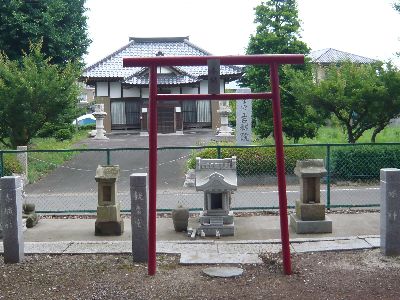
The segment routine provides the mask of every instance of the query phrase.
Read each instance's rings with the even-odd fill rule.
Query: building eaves
[[[332,48],[322,49],[323,50],[312,51],[309,55],[313,63],[324,64],[332,64],[341,62],[345,61],[349,61],[353,63],[369,64],[377,62],[376,60],[358,55],[346,52],[337,50]]]

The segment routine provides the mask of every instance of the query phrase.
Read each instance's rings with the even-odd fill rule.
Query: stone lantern
[[[95,112],[91,114],[96,118],[96,127],[94,139],[102,140],[109,139],[103,134],[105,133],[104,126],[104,119],[107,114],[104,110],[104,104],[95,104],[94,106],[95,108]]]
[[[233,130],[229,125],[228,119],[229,115],[231,112],[231,110],[229,106],[229,101],[219,101],[219,110],[216,111],[220,114],[220,122],[221,124],[217,131],[217,136],[232,136],[233,134]]]
[[[324,163],[322,159],[309,159],[309,160],[296,161],[295,174],[299,177],[300,183],[300,200],[297,200],[295,206],[296,212],[290,216],[290,224],[297,233],[332,233],[332,221],[325,217],[325,205],[320,200],[320,180],[327,172],[324,166]]]
[[[202,159],[198,157],[196,160],[196,178],[195,182],[196,190],[204,192],[204,209],[200,216],[200,225],[198,232],[208,236],[225,236],[234,235],[234,228],[233,213],[230,209],[232,196],[233,191],[237,190],[236,157],[221,159]]]
[[[101,166],[99,165],[96,171],[95,179],[98,184],[98,199],[97,216],[95,224],[95,235],[122,235],[124,228],[124,224],[120,212],[120,204],[116,201],[117,193],[117,187],[116,182],[119,176],[119,165],[105,165]]]

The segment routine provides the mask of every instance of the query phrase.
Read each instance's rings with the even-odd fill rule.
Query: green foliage
[[[61,128],[63,129],[60,129],[55,133],[54,137],[57,141],[61,141],[68,140],[72,139],[73,135],[73,133],[70,129],[66,128]]]
[[[239,176],[270,175],[276,175],[276,164],[275,147],[261,147],[243,148],[221,148],[221,157],[224,158],[235,156],[237,157],[237,171]],[[316,156],[315,152],[309,147],[285,147],[285,171],[287,175],[293,174],[294,169],[297,160],[315,158]],[[192,153],[190,158],[187,163],[187,167],[190,169],[194,169],[196,164],[195,159],[196,157],[207,158],[217,158],[217,149],[213,148],[207,148],[200,151]]]
[[[61,68],[50,63],[50,59],[46,59],[41,51],[41,44],[30,45],[30,53],[24,55],[21,62],[13,61],[3,54],[0,54],[0,141],[7,146],[15,148],[18,145],[27,145],[31,138],[36,135],[45,123],[56,124],[70,124],[77,114],[77,108],[76,103],[80,88],[76,81],[80,73],[79,67],[75,64],[67,63],[65,67]],[[10,139],[9,144],[6,138]]]
[[[255,23],[257,23],[256,35],[251,35],[247,50],[247,54],[289,54],[293,53],[308,54],[309,50],[308,46],[300,40],[300,21],[298,17],[297,5],[295,0],[282,1],[278,0],[269,0],[262,3],[255,8]],[[282,120],[283,120],[283,130],[287,137],[297,140],[302,137],[313,137],[322,123],[321,119],[313,110],[311,106],[303,103],[291,89],[285,73],[280,71]],[[271,102],[258,100],[253,102],[253,116],[255,120],[255,131],[261,138],[270,136],[273,132],[273,119]],[[270,90],[269,70],[264,66],[250,66],[246,68],[246,72],[241,84],[251,88],[253,92],[261,92]],[[311,67],[308,62],[304,66],[291,67],[297,69],[301,69],[308,78],[312,80]]]
[[[33,152],[28,155],[28,179],[31,184],[43,177],[52,170],[61,165],[66,161],[71,159],[80,152]],[[57,141],[55,138],[33,138],[31,144],[29,148],[32,149],[51,150],[66,149],[70,149],[77,142],[81,140],[86,137],[86,132],[81,131],[77,131],[73,136],[74,137],[70,140]]]
[[[297,86],[297,90],[303,89],[305,94],[309,93],[308,98],[310,103],[316,110],[326,114],[333,114],[347,133],[347,140],[350,144],[356,142],[363,134],[367,130],[375,128],[375,133],[372,137],[373,142],[377,134],[388,125],[391,119],[400,115],[400,72],[388,63],[384,69],[381,65],[361,64],[355,64],[348,62],[343,62],[342,64],[329,66],[325,71],[325,78],[313,87],[311,83],[301,80],[301,78],[293,79],[292,84]]]
[[[18,161],[15,154],[3,154],[4,165],[3,168],[3,176],[10,176],[14,173],[15,174],[21,174],[23,170],[22,171],[22,167]]]
[[[52,57],[52,63],[65,65],[71,61],[82,61],[83,55],[87,53],[87,49],[91,41],[87,36],[87,17],[85,14],[86,9],[84,6],[85,0],[46,0],[32,1],[8,0],[0,2],[0,49],[12,60],[18,60],[29,50],[31,42],[36,43],[43,41],[43,52],[47,58]]]
[[[400,150],[398,146],[382,145],[365,145],[361,146],[334,147],[332,148],[331,163],[331,167],[333,178],[337,180],[362,181],[378,180],[380,175],[380,168],[400,168]]]
[[[78,130],[81,131],[88,131],[96,129],[96,125],[94,124],[88,124],[86,125],[82,125],[78,127]]]

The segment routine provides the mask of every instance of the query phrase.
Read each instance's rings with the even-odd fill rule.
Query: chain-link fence
[[[25,201],[36,204],[37,211],[44,213],[74,213],[95,212],[97,207],[97,186],[95,175],[98,165],[120,165],[120,175],[117,185],[118,197],[123,211],[130,211],[129,175],[133,173],[148,173],[148,148],[114,148],[108,149],[40,150],[27,150],[30,176],[36,182],[25,185]],[[158,153],[157,188],[157,210],[168,211],[181,204],[193,210],[201,210],[203,205],[203,193],[196,191],[193,185],[193,170],[196,156],[211,158],[237,157],[238,189],[233,195],[232,206],[233,210],[278,209],[278,198],[275,153],[274,145],[267,146],[213,146],[171,147],[159,148]],[[400,167],[400,143],[387,144],[347,144],[285,145],[285,156],[288,206],[292,208],[299,197],[299,180],[294,174],[294,167],[298,159],[317,158],[324,159],[328,173],[321,181],[321,196],[328,208],[349,207],[379,207],[379,172],[381,168],[393,168]],[[7,169],[15,167],[15,156],[22,151],[0,151],[0,175],[9,175]],[[59,159],[54,158],[61,153],[63,157]],[[44,170],[52,170],[44,176]]]

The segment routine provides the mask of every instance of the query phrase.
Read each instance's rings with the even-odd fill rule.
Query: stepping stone
[[[203,273],[211,277],[219,277],[224,278],[237,277],[242,275],[243,273],[243,269],[235,267],[210,267],[212,268],[207,268],[203,270]]]

